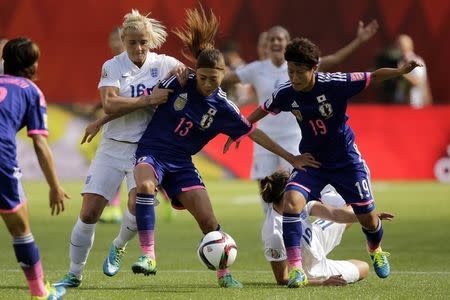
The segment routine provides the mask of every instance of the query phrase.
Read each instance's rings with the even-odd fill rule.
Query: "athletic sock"
[[[291,269],[295,267],[302,269],[302,263],[300,243],[301,241],[302,227],[300,219],[300,214],[283,213],[283,238],[287,253],[287,257],[289,268]]]
[[[122,248],[126,247],[127,243],[136,235],[137,231],[136,217],[130,213],[128,209],[124,212],[120,231],[118,235],[114,240],[113,243],[117,248]]]
[[[70,258],[71,260],[69,272],[77,276],[77,277],[81,277],[81,273],[83,272],[88,256],[93,244],[95,236],[95,230],[96,224],[90,224],[84,223],[79,217],[72,231],[70,245]]]
[[[21,267],[24,273],[32,296],[46,296],[46,291],[44,281],[44,277],[43,270],[40,258],[39,250],[34,240],[32,233],[30,233],[23,236],[17,237],[13,237],[13,246],[17,260]]]
[[[147,255],[155,260],[155,251],[154,246],[155,242],[154,237],[155,215],[154,205],[155,199],[153,194],[137,193],[136,200],[136,220],[141,250],[143,254]]]
[[[372,231],[364,228],[362,228],[362,230],[366,237],[368,249],[369,252],[372,252],[376,250],[380,247],[383,234],[383,230],[382,223],[380,219],[378,219],[378,224],[376,229]]]

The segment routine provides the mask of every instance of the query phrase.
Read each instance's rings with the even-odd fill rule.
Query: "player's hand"
[[[369,23],[365,27],[363,22],[359,21],[358,25],[357,34],[357,39],[362,43],[366,42],[367,41],[375,35],[378,30],[379,26],[377,20],[373,20]]]
[[[173,91],[172,89],[168,89],[160,88],[159,85],[159,81],[153,89],[151,95],[145,96],[142,97],[147,97],[147,99],[152,106],[157,106],[166,102],[167,102],[170,93],[174,92]]]
[[[336,276],[332,276],[322,282],[322,285],[325,286],[344,286],[348,284],[346,280],[341,276],[343,275],[334,275]]]
[[[381,220],[386,220],[390,221],[394,219],[395,216],[393,214],[386,212],[380,212],[378,215],[378,216],[380,219]]]
[[[305,170],[305,168],[303,167],[309,166],[307,167],[319,168],[321,164],[317,161],[315,159],[310,153],[303,153],[305,154],[294,156],[291,161],[289,161],[294,168],[301,170]]]
[[[423,67],[423,64],[416,62],[418,61],[412,60],[408,62],[401,67],[400,70],[402,74],[407,74],[413,70],[417,67]]]
[[[223,150],[223,154],[225,154],[229,149],[232,144],[235,143],[235,149],[238,149],[240,142],[238,141],[235,142],[230,136],[224,146]]]
[[[49,195],[49,203],[51,210],[51,215],[57,214],[55,215],[57,215],[65,209],[64,202],[66,199],[70,199],[70,196],[67,194],[65,192],[60,186],[55,187],[57,188],[50,188]]]
[[[90,143],[100,130],[102,126],[95,121],[86,126],[85,133],[80,143],[80,144],[84,144],[85,142]]]

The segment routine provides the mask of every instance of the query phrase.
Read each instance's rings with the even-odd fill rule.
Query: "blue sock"
[[[155,253],[155,245],[154,228],[155,224],[154,195],[148,194],[138,193],[136,199],[136,221],[141,251],[144,254],[154,259],[156,258]]]
[[[286,249],[287,258],[288,262],[290,268],[297,268],[302,269],[302,265],[301,250],[300,246],[302,231],[302,227],[300,219],[300,214],[295,214],[283,213],[283,238]]]
[[[38,262],[40,258],[39,250],[35,242],[32,234],[31,233],[24,236],[18,237],[13,237],[13,246],[17,260],[21,266],[32,266]]]
[[[155,212],[154,207],[155,197],[151,194],[137,193],[136,200],[136,219],[137,227],[138,231],[149,230],[154,230],[155,222]]]
[[[378,225],[376,229],[372,231],[364,228],[362,228],[362,230],[366,237],[369,252],[371,252],[375,250],[380,246],[383,234],[383,229],[381,220],[378,220]]]
[[[294,246],[300,246],[301,236],[302,232],[302,228],[300,220],[300,214],[295,214],[283,213],[283,237],[284,243],[286,248]]]

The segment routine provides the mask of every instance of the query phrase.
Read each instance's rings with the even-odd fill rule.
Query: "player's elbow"
[[[117,113],[117,111],[115,107],[111,102],[113,102],[109,100],[111,99],[106,98],[103,102],[103,109],[106,114],[108,114],[108,115]]]

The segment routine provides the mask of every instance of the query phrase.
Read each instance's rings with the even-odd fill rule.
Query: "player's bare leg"
[[[217,221],[213,211],[209,197],[205,189],[196,189],[189,191],[180,193],[177,198],[180,202],[193,216],[196,220],[202,232],[206,234],[212,231],[220,230],[220,226]],[[217,271],[217,276],[220,287],[229,288],[242,288],[243,286],[240,282],[234,279],[228,269],[228,267]]]

